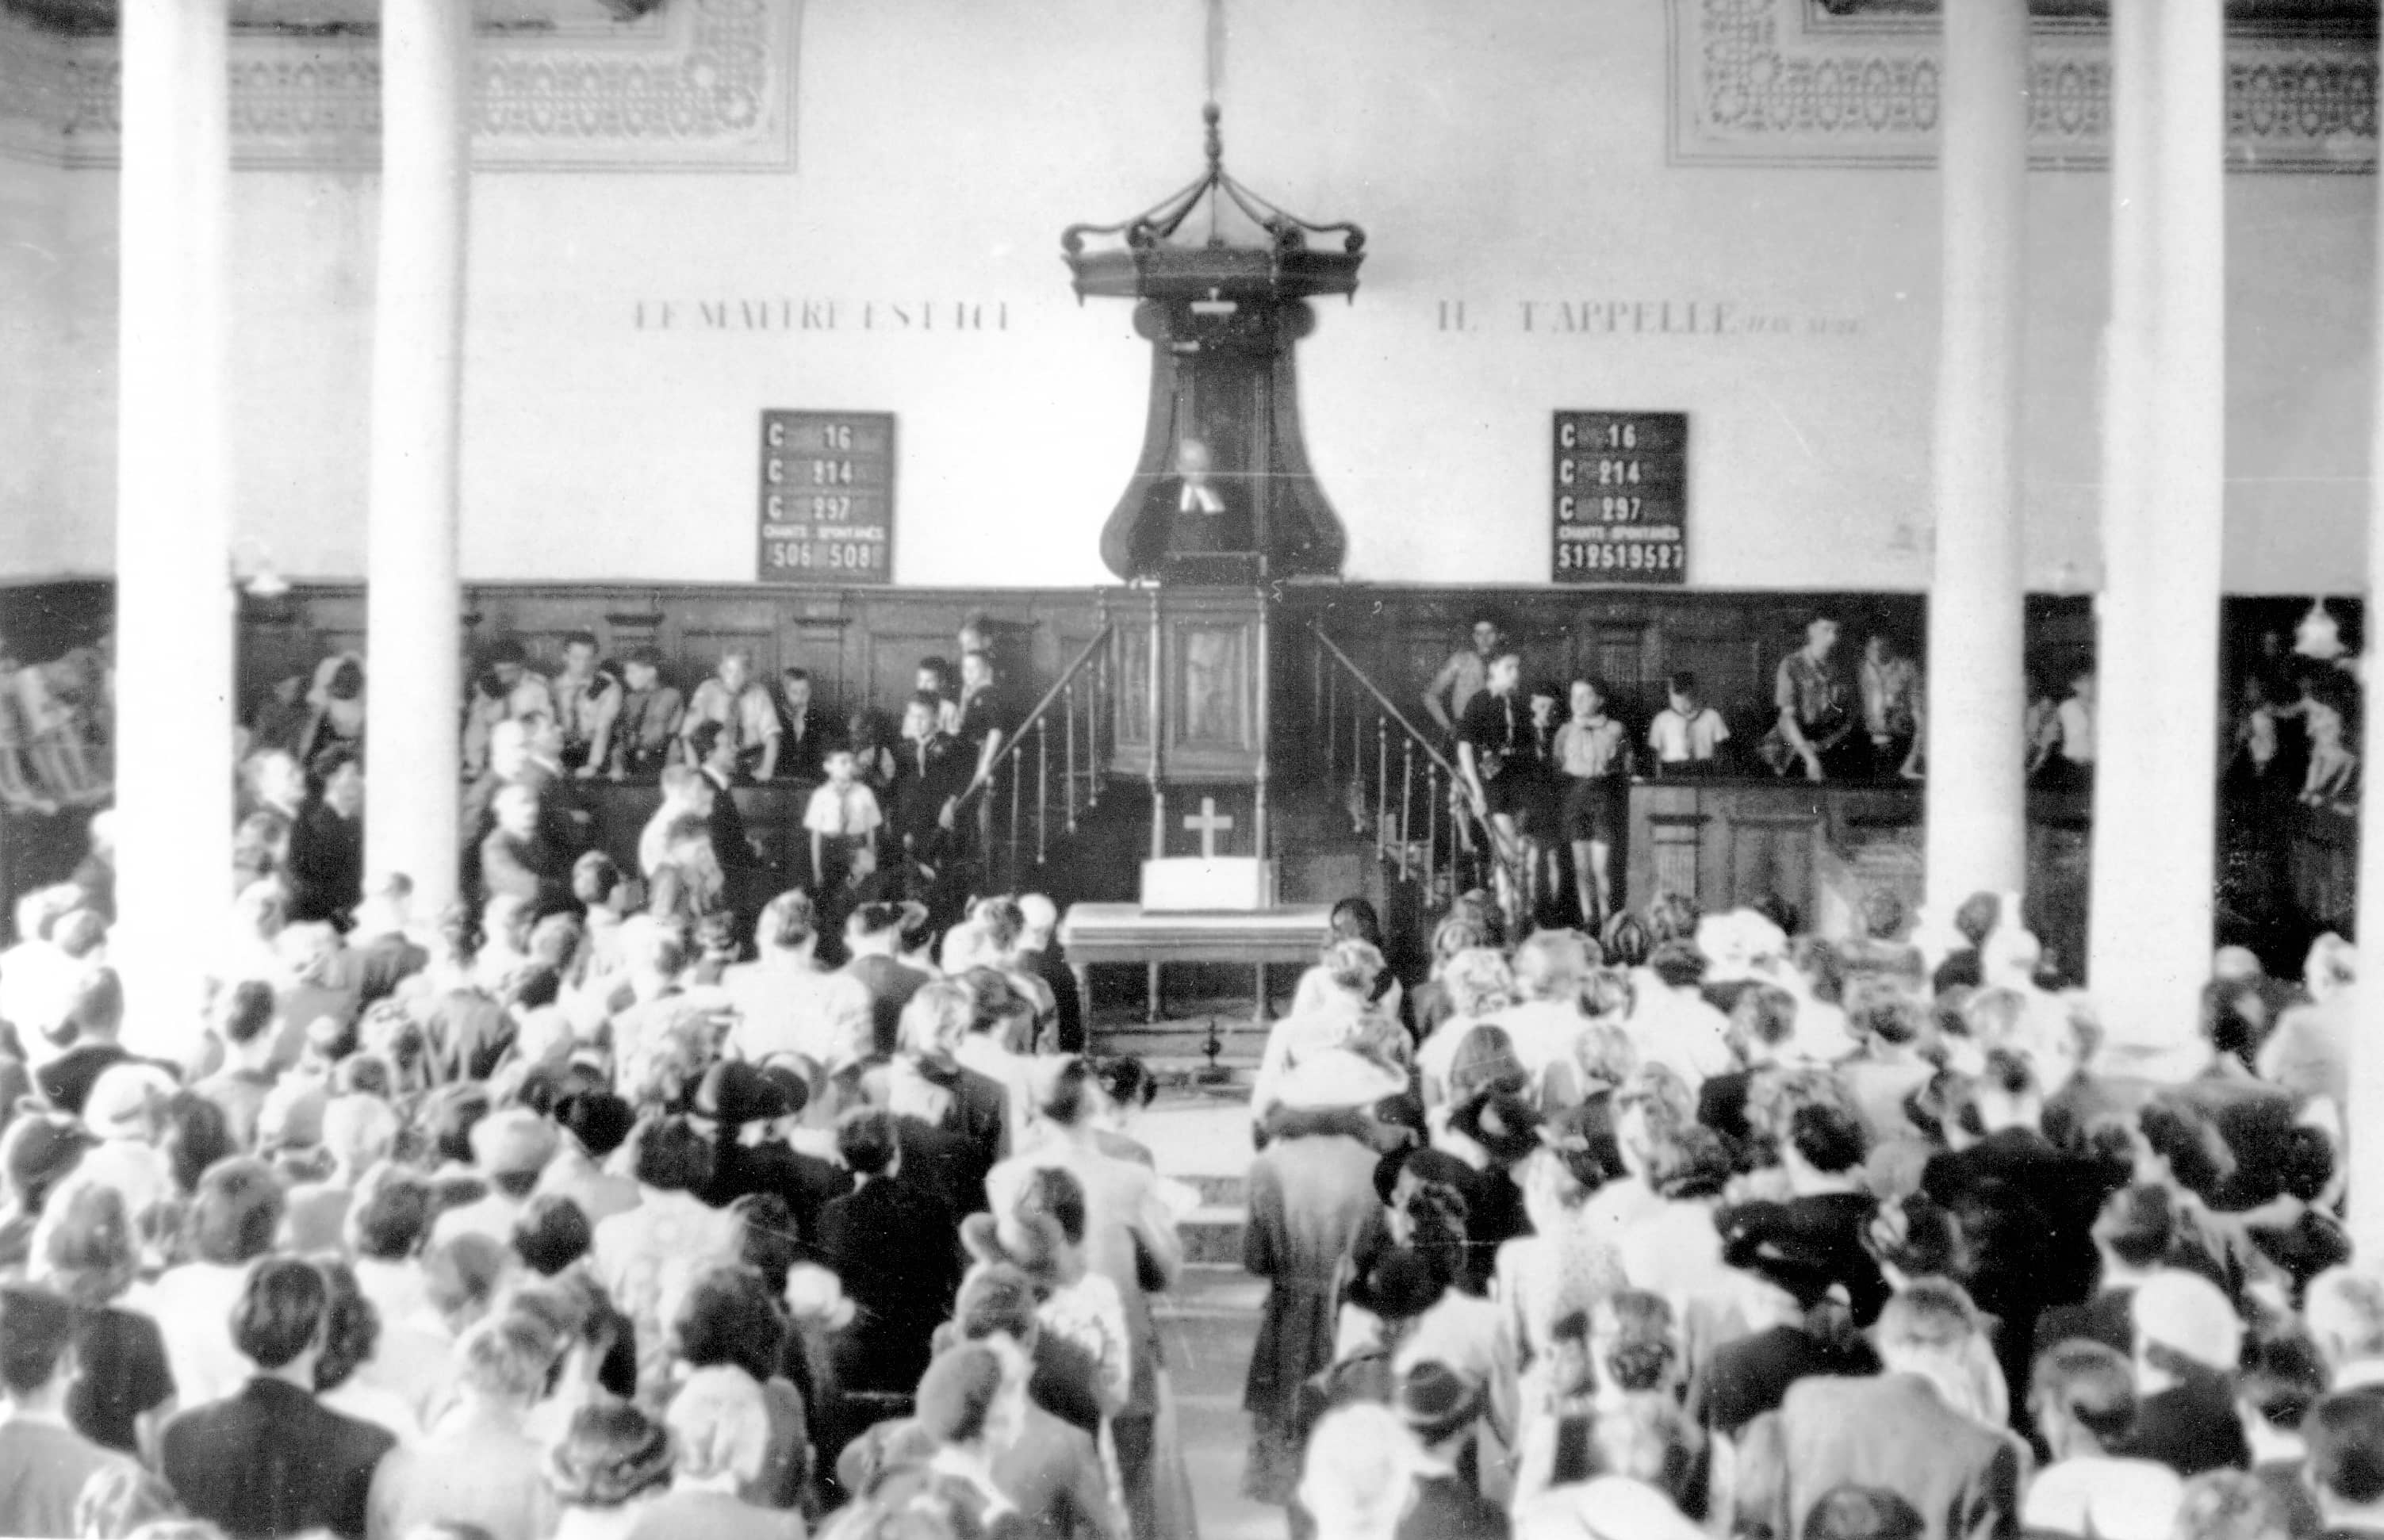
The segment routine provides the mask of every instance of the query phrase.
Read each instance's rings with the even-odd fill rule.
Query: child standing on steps
[[[804,826],[811,835],[812,860],[816,891],[827,893],[842,886],[857,866],[874,872],[876,832],[883,821],[875,794],[858,779],[858,763],[851,750],[839,748],[827,754],[824,766],[828,779],[813,793],[806,809]]]

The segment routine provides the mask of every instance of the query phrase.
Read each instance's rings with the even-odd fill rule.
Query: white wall
[[[797,171],[762,174],[482,174],[476,180],[465,469],[467,577],[750,580],[758,412],[767,406],[891,409],[901,418],[896,578],[920,585],[1103,582],[1094,543],[1138,448],[1149,364],[1121,301],[1073,302],[1057,237],[1072,220],[1124,218],[1198,170],[1199,6],[1196,0],[810,0],[801,32]],[[1223,97],[1228,168],[1300,215],[1364,223],[1369,255],[1355,305],[1326,304],[1300,358],[1311,459],[1349,530],[1354,579],[1529,584],[1547,576],[1549,414],[1558,408],[1686,409],[1693,416],[1692,578],[1709,587],[1924,588],[1937,257],[1935,176],[1923,170],[1696,168],[1666,163],[1666,7],[1641,0],[1276,0],[1236,6]],[[2246,592],[2347,587],[2360,562],[2373,281],[2372,177],[2230,177],[2229,587]],[[236,179],[238,494],[241,520],[296,575],[361,574],[375,181],[366,174],[244,172]],[[113,177],[0,164],[1,516],[0,575],[108,571],[112,561]],[[2105,284],[2106,179],[2050,171],[2033,177],[2027,479],[2032,585],[2084,589],[2097,579],[2095,365]],[[1785,324],[1785,335],[1567,335],[1556,302],[1673,302]],[[834,329],[712,329],[698,303],[836,301]],[[19,251],[20,229],[63,229],[65,266]],[[986,330],[950,329],[957,301],[982,305]],[[1462,302],[1471,330],[1443,330],[1444,303]]]
[[[68,431],[70,419],[54,407],[68,319],[70,255],[67,227],[68,174],[37,164],[0,157],[0,573],[45,574],[78,568],[88,562],[92,546],[57,479],[56,439]]]

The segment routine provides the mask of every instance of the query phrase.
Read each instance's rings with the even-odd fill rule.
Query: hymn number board
[[[1661,412],[1557,412],[1555,421],[1552,581],[1561,584],[1684,584],[1686,576],[1687,414]]]
[[[891,413],[772,410],[762,413],[758,579],[770,584],[890,584],[893,522],[895,419]]]

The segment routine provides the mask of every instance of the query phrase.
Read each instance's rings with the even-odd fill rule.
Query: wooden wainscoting
[[[666,680],[688,690],[712,671],[721,652],[734,646],[752,652],[757,676],[774,683],[780,668],[803,667],[813,676],[814,698],[834,721],[863,709],[891,715],[910,693],[918,661],[930,654],[954,660],[962,620],[980,616],[997,662],[1014,693],[1028,702],[1099,628],[1101,597],[1093,590],[771,590],[748,585],[513,584],[468,585],[458,648],[459,668],[501,637],[522,640],[539,669],[551,671],[560,664],[564,638],[577,629],[592,632],[606,657],[651,645],[662,652]],[[241,627],[241,699],[251,707],[279,679],[310,671],[322,655],[364,644],[365,598],[361,584],[304,584],[275,602],[244,602]]]

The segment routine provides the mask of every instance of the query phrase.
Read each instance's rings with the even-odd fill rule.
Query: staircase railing
[[[1036,868],[1048,863],[1054,838],[1076,834],[1080,814],[1099,805],[1114,736],[1110,656],[1112,627],[1105,625],[1081,649],[1005,739],[985,778],[960,800],[955,817],[974,818],[983,839],[982,859],[987,889],[1020,888],[1030,853]]]
[[[1322,739],[1312,746],[1328,785],[1341,789],[1354,833],[1372,832],[1377,861],[1400,883],[1419,882],[1433,902],[1471,887],[1497,886],[1511,893],[1524,890],[1513,858],[1472,808],[1457,766],[1317,622],[1307,627],[1317,643],[1310,674],[1312,716]]]

